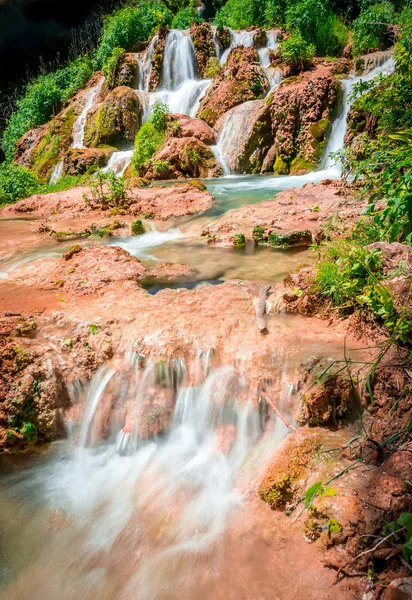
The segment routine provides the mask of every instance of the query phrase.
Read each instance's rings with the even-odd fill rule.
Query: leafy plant
[[[106,173],[99,171],[90,182],[89,187],[89,193],[83,193],[83,197],[86,203],[93,208],[99,208],[104,210],[111,209],[127,209],[133,200],[128,197],[128,181],[122,178],[117,178],[115,174],[111,171]]]
[[[388,537],[392,535],[396,536],[396,540],[401,542],[402,554],[405,560],[411,562],[412,552],[412,513],[402,513],[396,521],[390,522],[384,522],[383,534]]]
[[[40,188],[39,182],[34,174],[24,167],[7,163],[0,164],[0,204],[11,203],[28,197],[38,192]]]
[[[365,53],[369,49],[383,49],[389,46],[391,42],[391,26],[395,20],[395,12],[394,7],[391,2],[384,0],[384,1],[365,7],[357,19],[353,22],[353,38],[354,52],[358,55]]]
[[[132,163],[134,170],[138,175],[143,175],[149,164],[150,159],[153,157],[157,150],[161,148],[166,138],[167,119],[170,112],[167,105],[157,102],[152,107],[149,120],[140,128],[136,135]]]
[[[299,32],[294,32],[291,36],[280,44],[280,54],[283,62],[289,66],[292,72],[303,70],[309,67],[313,59],[315,52],[315,48],[313,44],[308,44]]]

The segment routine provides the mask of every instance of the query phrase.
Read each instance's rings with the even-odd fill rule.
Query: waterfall
[[[130,254],[139,258],[150,258],[154,260],[159,260],[147,253],[149,249],[158,246],[180,239],[184,236],[178,228],[172,228],[162,232],[155,229],[152,224],[153,229],[152,230],[137,236],[127,238],[123,241],[114,241],[113,245],[121,247]]]
[[[80,114],[74,123],[72,133],[73,140],[71,146],[73,148],[84,149],[84,132],[88,114],[95,102],[97,97],[100,92],[105,81],[104,77],[101,77],[97,85],[89,89],[86,96],[85,104]],[[61,177],[63,173],[64,160],[62,159],[53,169],[49,181],[50,184],[54,185]]]
[[[86,123],[88,113],[93,106],[100,91],[105,81],[103,77],[99,80],[98,84],[89,90],[86,97],[86,101],[83,109],[81,113],[74,123],[73,128],[73,137],[72,148],[84,149],[84,131]]]
[[[278,45],[278,42],[280,38],[280,33],[272,30],[267,30],[267,42],[265,47],[260,48],[257,50],[259,55],[262,66],[266,68],[270,66],[270,51],[275,49]]]
[[[162,87],[167,90],[175,90],[183,83],[189,80],[195,80],[197,76],[196,55],[192,39],[189,35],[179,30],[171,30],[167,35],[164,55],[164,59],[162,79]]]
[[[254,46],[253,31],[245,31],[247,30],[236,31],[230,30],[231,42],[228,48],[221,55],[219,60],[221,65],[225,63],[228,57],[231,50],[237,46],[250,47]]]
[[[125,172],[128,166],[130,165],[133,154],[133,150],[132,150],[119,151],[112,154],[108,162],[106,167],[102,169],[102,173],[103,172],[113,171],[117,177],[121,177]]]

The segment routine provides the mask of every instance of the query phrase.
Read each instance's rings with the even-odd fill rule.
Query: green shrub
[[[173,19],[171,26],[174,29],[188,29],[195,23],[199,23],[203,21],[198,15],[195,5],[191,3],[191,5],[181,8],[176,14]]]
[[[140,128],[136,135],[134,147],[134,152],[132,160],[132,165],[136,173],[140,175],[145,171],[151,158],[155,155],[156,151],[162,147],[166,138],[167,118],[170,112],[168,106],[162,103],[157,102],[152,106],[149,120]]]
[[[160,26],[170,26],[173,19],[172,12],[161,2],[154,0],[144,0],[137,5],[124,7],[106,18],[104,24],[102,38],[97,51],[97,66],[102,69],[110,60],[116,49],[123,48],[127,51],[132,51],[135,45],[140,42],[148,41],[150,38]]]
[[[264,23],[266,27],[281,26],[285,26],[285,18],[288,1],[286,0],[267,0],[265,4]]]
[[[89,193],[83,193],[83,197],[86,203],[92,207],[105,210],[110,209],[127,209],[134,200],[128,196],[129,182],[123,178],[119,178],[111,171],[105,173],[99,170],[91,180],[89,186]]]
[[[389,1],[384,1],[377,4],[374,4],[364,9],[359,16],[353,23],[353,41],[354,53],[357,55],[364,53],[369,49],[377,48],[384,49],[390,45],[390,24],[394,23],[395,19],[395,13],[393,5]]]
[[[280,44],[280,52],[282,60],[290,67],[293,72],[296,71],[302,70],[309,67],[313,59],[315,52],[315,48],[313,44],[308,44],[298,32],[294,32],[291,36]]]
[[[109,86],[113,88],[113,82],[116,71],[120,61],[125,53],[125,49],[116,47],[113,50],[112,54],[108,60],[107,60],[102,69],[102,72],[107,81]]]
[[[78,90],[84,86],[93,74],[93,62],[87,55],[70,62],[67,66],[49,74],[41,75],[28,84],[24,94],[17,103],[17,108],[8,121],[2,140],[2,144],[7,160],[11,161],[13,157],[15,144],[23,134],[33,127],[44,124],[62,108],[63,104],[75,94]]]
[[[39,191],[39,183],[35,175],[23,167],[7,163],[0,164],[0,204],[16,202],[17,201],[31,196]]]
[[[217,25],[229,27],[233,29],[245,29],[253,25],[263,25],[265,18],[264,12],[265,10],[265,4],[260,0],[229,0],[218,12],[215,20]]]

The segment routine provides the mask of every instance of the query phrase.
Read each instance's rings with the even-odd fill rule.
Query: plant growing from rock
[[[128,195],[128,181],[122,178],[117,178],[115,174],[110,171],[106,173],[99,171],[91,181],[89,185],[89,193],[83,193],[84,201],[91,206],[91,208],[104,210],[113,209],[119,209],[123,210],[128,208],[133,200]]]

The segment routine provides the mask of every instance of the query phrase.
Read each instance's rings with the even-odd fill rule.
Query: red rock
[[[170,137],[194,137],[206,144],[212,145],[216,143],[216,133],[203,119],[193,118],[183,114],[174,114],[169,117],[168,121],[177,121],[179,128],[178,132],[172,130],[168,133]]]

